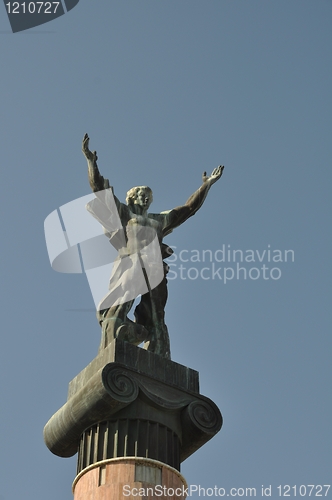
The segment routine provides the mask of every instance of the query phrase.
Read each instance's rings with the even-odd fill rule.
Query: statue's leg
[[[134,323],[127,316],[134,302],[134,299],[123,304],[110,308],[107,310],[102,311],[98,314],[100,323],[102,328],[102,335],[100,349],[104,348],[116,338],[129,342],[135,345],[138,345],[143,342],[148,338],[149,334],[147,330],[143,325]]]
[[[136,308],[134,313],[136,322],[144,326],[149,332],[149,339],[144,343],[144,348],[150,351],[160,355],[170,360],[170,344],[168,330],[164,320],[165,315],[165,311],[164,311],[167,299],[167,281],[165,276],[161,283],[149,293],[142,295],[140,304]]]
[[[129,312],[134,302],[133,300],[116,306],[97,312],[97,317],[101,326],[102,332],[101,342],[100,349],[104,348],[117,337],[116,333],[119,327],[125,323],[127,319],[127,315]]]
[[[137,324],[130,320],[127,316],[133,305],[138,283],[142,278],[142,270],[137,255],[131,255],[129,259],[119,259],[116,264],[115,269],[112,273],[110,280],[109,291],[99,305],[100,310],[97,314],[98,319],[102,329],[101,349],[106,347],[113,339],[117,338],[138,345],[143,342],[148,338],[148,332],[142,324]],[[122,303],[112,306],[121,300]]]

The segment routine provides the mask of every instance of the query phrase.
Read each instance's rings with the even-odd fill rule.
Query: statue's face
[[[142,208],[147,209],[148,209],[151,203],[151,196],[150,192],[146,189],[144,188],[140,188],[136,195],[134,202],[135,205],[140,205]]]

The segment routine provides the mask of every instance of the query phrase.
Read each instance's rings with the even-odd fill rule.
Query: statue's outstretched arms
[[[202,205],[207,195],[210,188],[221,176],[224,170],[224,166],[219,166],[214,169],[210,176],[207,176],[205,171],[202,177],[203,182],[201,186],[197,191],[192,194],[183,206],[180,206],[172,210],[170,216],[170,223],[165,232],[166,234],[183,223],[190,217],[194,215],[199,209]]]
[[[89,181],[92,191],[95,192],[110,188],[108,179],[105,179],[100,173],[97,164],[97,159],[98,159],[96,151],[92,152],[89,149],[89,137],[87,133],[84,136],[82,144],[82,151],[87,160],[88,166],[88,173]]]

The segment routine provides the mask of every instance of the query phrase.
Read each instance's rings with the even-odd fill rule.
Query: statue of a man
[[[209,177],[203,172],[203,182],[200,188],[190,196],[185,204],[169,211],[158,214],[147,213],[152,200],[152,190],[146,186],[134,187],[128,191],[126,200],[127,205],[120,202],[113,192],[108,180],[100,174],[97,164],[97,153],[89,151],[89,137],[85,133],[82,150],[87,159],[89,180],[92,191],[96,193],[96,199],[89,203],[87,208],[96,219],[103,225],[105,233],[109,238],[111,243],[118,251],[118,258],[114,265],[110,281],[109,293],[98,306],[97,316],[102,328],[102,339],[101,348],[105,347],[115,338],[121,338],[137,345],[144,341],[144,348],[149,350],[166,358],[170,358],[170,348],[168,331],[164,320],[167,297],[167,264],[163,261],[162,275],[159,284],[153,288],[150,286],[146,268],[158,262],[154,255],[153,239],[155,235],[159,254],[163,260],[173,253],[170,247],[163,243],[163,238],[196,213],[203,203],[211,186],[222,176],[224,166],[217,166]],[[148,292],[141,295],[141,300],[134,312],[135,322],[131,321],[127,316],[136,298],[129,293],[138,270],[145,276]],[[119,217],[121,228],[114,229],[114,217]],[[153,248],[149,255],[144,257],[144,251],[146,247]],[[114,202],[118,213],[114,215]],[[126,301],[126,293],[130,299]],[[120,294],[122,300],[118,300]]]

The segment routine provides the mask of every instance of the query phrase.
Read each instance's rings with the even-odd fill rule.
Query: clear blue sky
[[[1,357],[1,477],[0,500],[70,500],[77,459],[63,459],[53,456],[43,443],[42,430],[49,417],[65,402],[69,382],[97,353],[100,337],[86,276],[53,272],[48,259],[43,228],[44,219],[59,206],[89,193],[85,160],[81,152],[81,141],[85,131],[91,136],[91,148],[98,151],[100,170],[110,180],[121,201],[131,186],[148,184],[154,191],[153,211],[169,210],[183,203],[200,184],[202,172],[224,163],[224,176],[212,188],[202,210],[167,238],[167,243],[176,247],[177,261],[172,269],[178,274],[180,263],[187,269],[170,282],[166,314],[173,360],[200,371],[201,392],[216,402],[225,418],[222,432],[183,464],[182,472],[189,483],[209,487],[257,487],[272,485],[273,498],[277,498],[277,485],[331,484],[331,97],[332,1],[208,0],[128,0],[100,2],[82,0],[72,11],[44,26],[12,35],[4,6],[0,12],[2,212],[1,223],[2,342]],[[229,249],[294,251],[294,262],[244,262],[246,272],[264,265],[280,269],[280,279],[231,279],[227,283],[212,274],[212,266],[237,268],[235,262],[180,262],[180,250],[217,251],[224,247]],[[188,279],[188,268],[197,268],[198,279]],[[207,267],[208,280],[201,277],[202,267]]]

